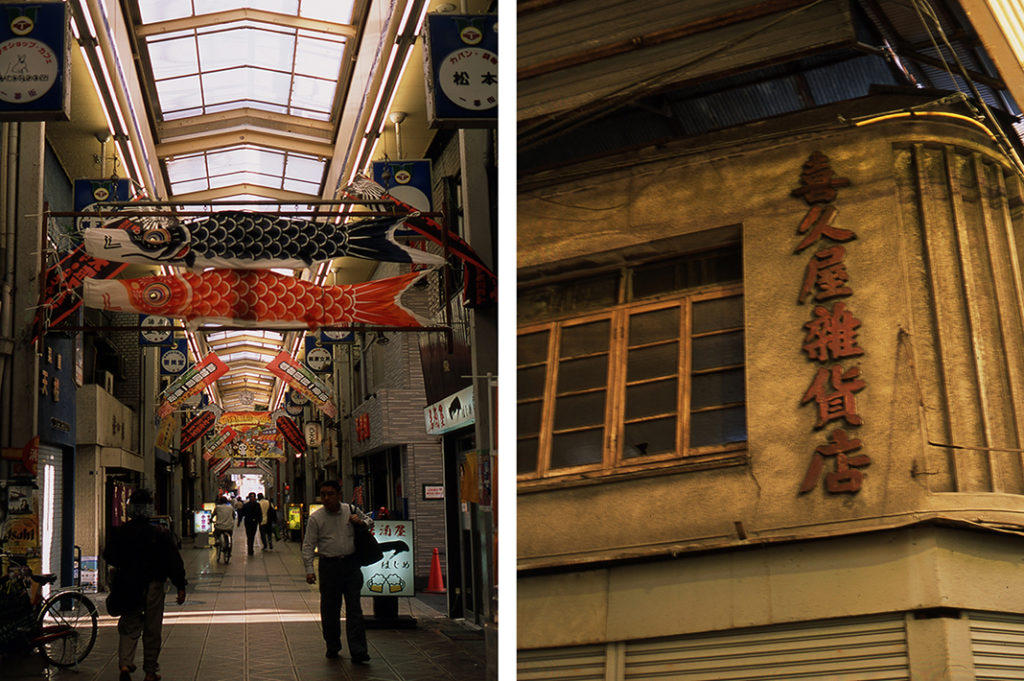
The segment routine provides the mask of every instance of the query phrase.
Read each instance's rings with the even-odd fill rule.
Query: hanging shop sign
[[[0,448],[0,458],[12,462],[13,468],[11,472],[14,476],[37,476],[38,465],[39,445],[40,440],[39,436],[34,436],[22,448],[10,447]]]
[[[409,160],[393,161],[372,161],[372,179],[386,190],[389,195],[420,211],[429,212],[433,210],[432,191],[432,173],[430,160]]]
[[[372,531],[384,555],[381,561],[362,568],[364,581],[361,596],[414,596],[414,557],[413,525],[412,521],[375,520]]]
[[[225,449],[233,439],[237,436],[237,432],[226,425],[212,438],[204,445],[203,456],[204,460],[210,460],[216,452],[218,453]],[[224,456],[228,456],[225,452]]]
[[[139,324],[141,328],[140,332],[139,341],[140,345],[145,346],[167,345],[174,344],[173,331],[169,328],[160,328],[163,327],[171,327],[173,324],[172,320],[167,317],[156,315],[139,315]]]
[[[0,16],[0,120],[17,121],[69,120],[70,104],[70,88],[71,38],[69,30],[69,9],[66,3],[41,0],[30,4],[3,4],[4,11]]]
[[[815,448],[807,472],[798,490],[801,495],[818,487],[828,459],[832,470],[824,474],[826,491],[833,494],[859,492],[863,481],[862,469],[870,465],[869,455],[860,452],[864,443],[854,436],[864,421],[857,410],[856,394],[866,387],[859,365],[848,362],[865,354],[856,337],[862,322],[854,316],[851,301],[854,294],[850,281],[845,244],[858,238],[854,231],[835,226],[837,189],[851,184],[847,178],[836,177],[827,157],[820,152],[814,152],[803,165],[799,187],[791,192],[792,196],[803,199],[810,207],[796,229],[802,236],[793,253],[806,258],[805,250],[812,247],[796,303],[802,305],[810,298],[816,303],[811,312],[812,319],[803,325],[806,331],[802,349],[816,368],[811,384],[800,400],[801,405],[816,404],[817,418],[813,428],[827,433],[826,441]]]
[[[189,448],[198,441],[208,432],[212,429],[223,412],[222,408],[215,404],[211,404],[196,415],[183,426],[180,436],[179,449],[184,450]]]
[[[301,269],[316,263],[344,256],[380,261],[440,265],[444,260],[438,256],[406,245],[396,238],[403,230],[404,216],[369,218],[344,224],[282,217],[259,212],[221,211],[200,219],[163,224],[160,229],[149,229],[134,218],[119,218],[108,220],[100,227],[85,229],[83,235],[85,248],[91,255],[113,261],[176,265],[189,268],[258,269],[282,268]]]
[[[354,332],[348,331],[337,331],[319,330],[319,339],[322,344],[338,343],[349,343],[354,342]]]
[[[116,209],[108,206],[104,207],[106,202],[125,202],[130,200],[131,194],[131,181],[127,179],[105,178],[96,179],[78,179],[73,182],[73,205],[76,212],[100,211],[104,210],[111,211]],[[80,232],[86,229],[97,227],[108,222],[110,218],[98,216],[84,216],[76,218],[76,227]]]
[[[271,271],[214,269],[199,273],[187,271],[176,274],[116,280],[85,279],[83,302],[88,307],[114,311],[159,314],[198,323],[214,323],[256,328],[286,328],[302,324],[311,328],[357,324],[412,327],[426,325],[429,321],[401,305],[400,298],[425,272],[418,272],[351,285],[321,286]]]
[[[337,408],[333,401],[333,391],[329,386],[317,378],[315,374],[303,365],[295,360],[286,352],[282,352],[267,365],[267,369],[286,382],[292,389],[308,397],[313,404],[330,417],[334,418],[337,414]]]
[[[427,114],[429,127],[490,127],[496,125],[498,97],[498,43],[496,15],[463,15],[430,13],[424,28],[426,71]]]
[[[427,434],[438,435],[475,423],[475,407],[473,387],[469,386],[444,399],[425,408],[424,413]]]
[[[323,347],[320,343],[317,337],[307,334],[304,340],[305,349],[304,362],[307,367],[311,370],[318,373],[327,373],[333,371],[333,353],[331,349]]]
[[[212,352],[198,364],[185,371],[164,391],[165,399],[156,412],[161,419],[172,412],[174,408],[190,396],[203,390],[228,371],[228,366],[218,358],[216,354]]]
[[[174,340],[174,345],[160,348],[160,355],[159,359],[160,373],[166,375],[177,375],[184,371],[188,363],[188,348],[186,339],[183,338]]]
[[[301,454],[306,452],[307,446],[307,441],[303,433],[295,422],[285,414],[281,413],[279,409],[275,421],[278,429],[288,443],[297,451]]]

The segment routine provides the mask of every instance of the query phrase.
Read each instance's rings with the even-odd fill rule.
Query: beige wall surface
[[[898,119],[856,127],[834,123],[807,132],[771,135],[755,124],[748,135],[702,149],[670,148],[615,159],[615,164],[567,169],[562,181],[526,183],[520,188],[518,252],[521,275],[562,260],[572,262],[666,238],[739,224],[742,228],[746,325],[747,463],[700,471],[665,468],[647,476],[603,477],[600,484],[580,478],[519,485],[518,551],[520,569],[575,566],[621,558],[682,555],[690,551],[833,535],[912,524],[929,516],[1024,527],[1024,480],[1020,452],[1024,420],[1015,408],[1024,392],[1021,286],[1014,227],[1020,229],[1020,189],[984,132],[953,118]],[[857,339],[864,355],[839,361],[846,368],[859,365],[866,387],[856,394],[858,428],[836,420],[816,430],[817,406],[800,402],[820,367],[802,351],[806,324],[812,317],[813,302],[796,304],[813,246],[795,255],[798,226],[810,207],[789,193],[799,186],[801,167],[816,150],[825,154],[835,175],[850,181],[837,189],[835,226],[856,232],[856,239],[844,243],[852,295],[843,301],[861,323]],[[798,492],[815,452],[837,425],[861,441],[869,461],[859,493],[828,494],[821,481],[805,495]],[[737,625],[779,610],[778,604],[756,599],[738,610]],[[535,589],[528,578],[520,588],[529,596]],[[572,589],[551,597],[555,608]],[[834,458],[826,459],[823,474],[834,469]],[[585,617],[581,632],[597,626]]]
[[[647,563],[520,578],[517,589],[519,649],[583,645],[872,614],[946,608],[1024,613],[1024,593],[1017,587],[1024,577],[1020,537],[933,525],[924,525],[906,529],[716,553],[690,555]]]

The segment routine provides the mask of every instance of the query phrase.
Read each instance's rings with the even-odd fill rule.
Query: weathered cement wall
[[[1024,481],[1021,470],[1022,419],[1015,409],[1022,391],[1021,291],[1012,216],[1019,212],[1019,190],[984,131],[952,119],[897,119],[859,127],[832,125],[817,132],[733,143],[699,151],[664,149],[617,161],[617,166],[572,169],[575,179],[519,192],[519,267],[525,269],[730,225],[742,227],[746,326],[748,464],[701,471],[662,469],[648,476],[522,484],[518,497],[518,556],[522,569],[572,565],[628,557],[664,555],[789,538],[811,538],[906,524],[933,515],[1024,527]],[[854,231],[856,238],[842,243],[852,296],[840,300],[861,323],[856,340],[864,354],[836,361],[846,370],[857,365],[865,385],[855,396],[859,427],[838,419],[816,430],[816,402],[800,403],[821,366],[801,350],[814,302],[796,303],[813,252],[838,243],[822,240],[795,255],[800,226],[811,206],[789,192],[799,187],[801,168],[815,151],[826,155],[834,175],[850,182],[836,188],[834,227]],[[863,443],[858,453],[870,457],[859,493],[828,493],[822,479],[836,467],[836,456],[824,457],[822,471],[810,492],[798,492],[816,453],[838,426]]]

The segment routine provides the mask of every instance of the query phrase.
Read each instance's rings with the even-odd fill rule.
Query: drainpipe
[[[0,185],[0,206],[4,207],[0,214],[0,246],[4,252],[3,278],[0,288],[0,387],[9,390],[10,386],[5,384],[6,373],[13,350],[14,298],[14,286],[15,248],[14,232],[17,212],[16,204],[17,190],[17,151],[20,128],[20,123],[3,123],[2,147],[0,145],[0,163],[4,164],[4,176],[7,182]],[[9,442],[10,422],[4,422],[3,442]],[[11,404],[6,398],[4,403]]]

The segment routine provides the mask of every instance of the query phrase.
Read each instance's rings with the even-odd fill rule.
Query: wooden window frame
[[[702,468],[736,464],[738,452],[744,461],[748,441],[698,447],[689,447],[689,431],[691,411],[692,305],[696,302],[744,295],[742,283],[707,286],[624,303],[579,315],[564,315],[519,327],[518,336],[547,331],[547,370],[545,374],[538,442],[537,466],[534,471],[516,475],[521,489],[553,483],[650,472],[656,473],[672,467]],[[634,315],[673,307],[680,309],[676,374],[677,386],[675,451],[623,458],[625,424],[629,319]],[[609,355],[601,461],[592,464],[552,469],[550,465],[554,425],[560,342],[564,328],[603,320],[610,320]],[[534,363],[523,366],[538,366]]]

